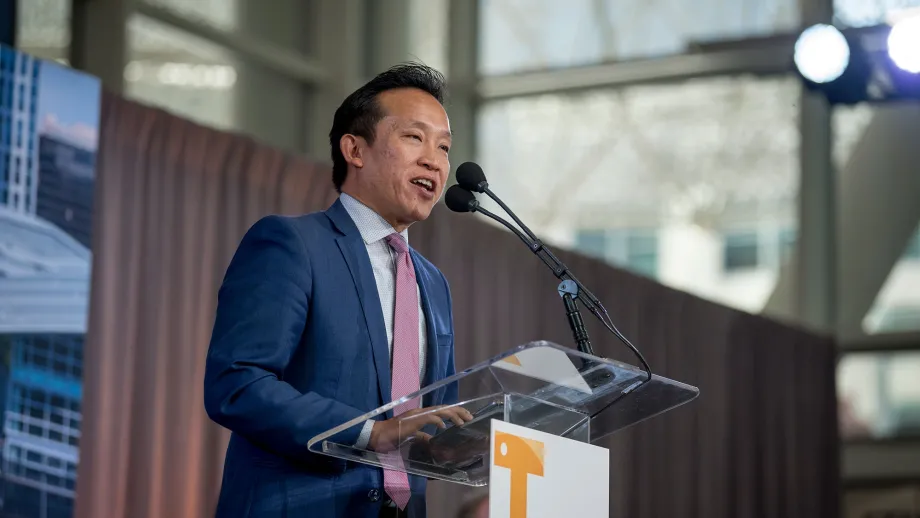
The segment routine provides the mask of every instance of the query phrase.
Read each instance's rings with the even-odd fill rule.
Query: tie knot
[[[404,254],[408,252],[408,246],[406,241],[400,233],[394,233],[389,235],[385,238],[389,246],[395,250],[399,254]]]

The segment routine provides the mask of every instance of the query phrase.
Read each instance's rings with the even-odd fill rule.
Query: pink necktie
[[[413,264],[406,241],[397,232],[386,237],[387,243],[397,254],[395,306],[393,329],[392,374],[392,401],[419,390],[419,323],[417,285]],[[385,469],[384,474],[384,489],[400,509],[405,509],[410,497],[410,488],[407,473]],[[394,410],[395,417],[420,405],[416,398],[397,406]]]

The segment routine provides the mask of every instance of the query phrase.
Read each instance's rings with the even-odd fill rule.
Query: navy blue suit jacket
[[[215,323],[207,357],[204,385],[204,405],[211,419],[232,431],[226,457],[217,513],[217,518],[295,516],[328,517],[376,517],[385,498],[382,469],[308,452],[308,439],[392,401],[388,342],[378,293],[367,250],[357,228],[339,200],[327,210],[297,217],[268,216],[255,223],[244,236],[228,268],[219,293]],[[422,387],[455,374],[451,301],[447,280],[436,267],[412,249],[412,255],[427,324],[427,368]],[[424,516],[424,478],[410,476],[413,492],[411,515]],[[457,402],[454,383],[425,398],[424,406]],[[336,442],[351,444],[358,440],[360,425],[336,435]]]

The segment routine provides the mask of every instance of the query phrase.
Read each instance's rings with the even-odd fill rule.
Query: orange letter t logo
[[[530,474],[542,477],[544,473],[544,443],[537,441],[520,437],[507,433],[495,432],[495,449],[492,453],[495,465],[509,469],[511,473],[510,518],[526,518],[527,502],[527,478]]]

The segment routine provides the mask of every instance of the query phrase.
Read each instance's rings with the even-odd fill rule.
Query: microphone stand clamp
[[[579,288],[575,282],[567,279],[562,281],[558,287],[558,292],[562,299],[565,307],[568,321],[574,336],[578,351],[594,356],[595,354],[579,310],[575,300],[578,296]]]

